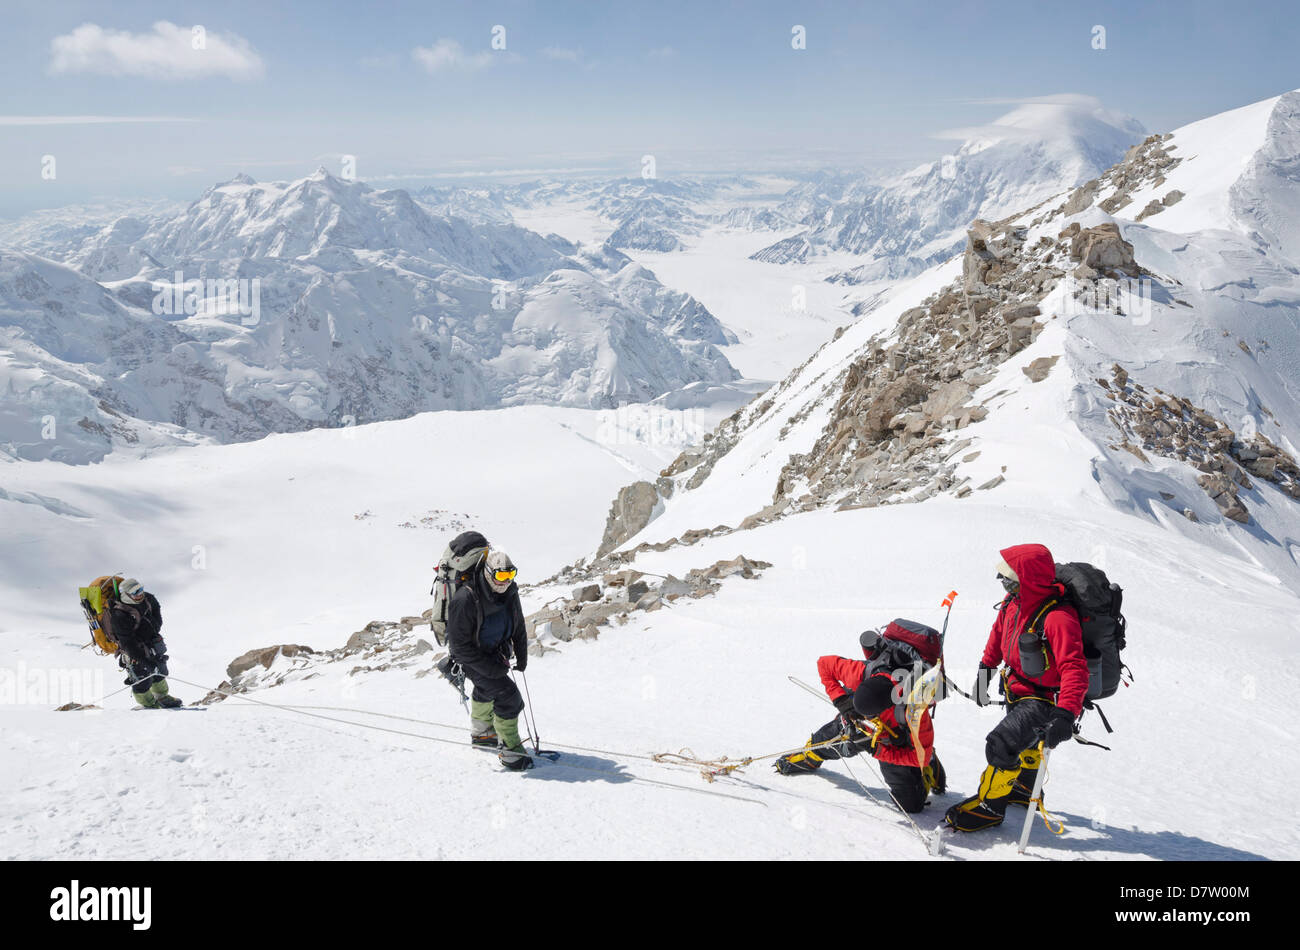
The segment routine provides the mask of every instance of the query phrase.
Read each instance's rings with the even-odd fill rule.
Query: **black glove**
[[[980,664],[977,679],[972,690],[972,696],[977,706],[983,707],[990,704],[988,690],[995,668]]]
[[[1043,740],[1047,748],[1053,749],[1063,742],[1073,738],[1075,716],[1067,710],[1058,706],[1053,709],[1051,717],[1043,729]]]
[[[516,659],[514,669],[522,674],[526,669],[527,661],[526,657],[521,657]]]
[[[857,715],[854,708],[854,701],[852,693],[846,693],[832,701],[840,715],[847,719],[851,719]]]
[[[871,749],[874,736],[860,727],[860,721],[849,715],[841,717],[845,725],[846,742],[851,745]]]
[[[165,677],[168,673],[167,662],[169,658],[167,654],[165,641],[160,637],[144,645],[144,656],[136,662],[153,664],[156,672]]]

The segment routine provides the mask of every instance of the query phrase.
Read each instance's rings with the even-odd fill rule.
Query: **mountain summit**
[[[1022,104],[990,125],[946,133],[966,139],[953,153],[886,180],[858,179],[827,187],[825,180],[794,188],[781,209],[808,229],[754,253],[753,259],[779,263],[802,261],[829,251],[844,251],[867,258],[844,277],[854,283],[912,276],[960,251],[968,223],[975,218],[998,219],[1094,177],[1121,158],[1125,150],[1143,137],[1144,129],[1135,119],[1107,112],[1091,97],[1063,96]]]

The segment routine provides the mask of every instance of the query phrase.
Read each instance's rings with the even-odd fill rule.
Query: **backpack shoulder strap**
[[[1063,606],[1059,597],[1053,597],[1048,599],[1040,609],[1036,613],[1030,623],[1025,629],[1025,632],[1036,633],[1041,633],[1045,625],[1045,621],[1048,614],[1054,610]]]

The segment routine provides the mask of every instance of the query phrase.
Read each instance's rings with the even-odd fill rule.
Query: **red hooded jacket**
[[[1007,564],[1015,571],[1020,583],[1019,593],[1004,600],[991,630],[981,662],[985,667],[998,668],[1003,662],[1015,673],[1008,678],[1010,691],[1017,696],[1034,695],[1035,689],[1017,677],[1027,679],[1021,666],[1018,639],[1050,597],[1062,597],[1065,589],[1055,581],[1055,563],[1050,551],[1040,543],[1011,546],[1000,552]],[[1048,612],[1041,629],[1048,643],[1049,663],[1043,675],[1031,681],[1045,691],[1059,691],[1056,698],[1057,705],[1078,716],[1088,689],[1089,675],[1083,651],[1082,631],[1076,611],[1068,605],[1063,605]]]
[[[898,707],[892,706],[885,709],[879,718],[895,736],[882,735],[877,742],[872,755],[878,760],[905,767],[917,767],[917,756],[906,721],[899,723],[895,711]],[[866,662],[830,655],[818,658],[818,674],[832,702],[861,686],[867,666]],[[919,731],[919,738],[925,754],[925,764],[929,764],[934,752],[934,732],[930,715],[927,710],[922,716]],[[874,675],[889,676],[884,671]]]

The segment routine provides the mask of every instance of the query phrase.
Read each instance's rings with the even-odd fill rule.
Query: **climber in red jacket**
[[[931,790],[943,794],[945,781],[942,765],[934,751],[934,730],[928,710],[921,715],[917,736],[924,757],[921,762],[905,717],[905,704],[899,701],[898,690],[916,657],[896,656],[892,648],[898,643],[869,630],[860,639],[865,658],[864,662],[837,656],[824,656],[818,659],[818,673],[827,693],[840,715],[814,732],[803,750],[782,757],[774,764],[778,773],[790,775],[815,772],[826,759],[850,758],[865,751],[880,762],[881,772],[897,804],[908,813],[920,812]],[[894,621],[887,630],[909,621]]]
[[[1040,762],[1039,741],[1051,748],[1073,737],[1075,720],[1081,715],[1089,681],[1079,618],[1074,608],[1063,602],[1064,588],[1056,582],[1056,566],[1050,551],[1042,544],[1023,544],[1002,549],[998,575],[1008,595],[1001,603],[981,660],[973,696],[980,706],[988,703],[988,679],[1003,666],[1000,687],[1007,702],[1005,717],[986,737],[986,768],[981,776],[978,793],[951,807],[944,818],[957,831],[973,831],[1001,824],[1008,804],[1029,805]]]

